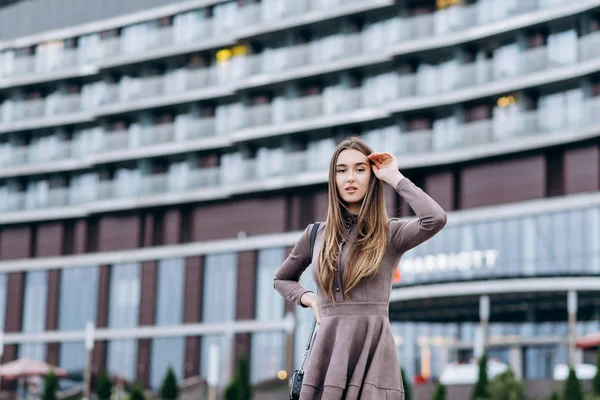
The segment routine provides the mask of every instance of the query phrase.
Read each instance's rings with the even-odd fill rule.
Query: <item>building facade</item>
[[[90,320],[96,327],[91,372],[107,371],[156,389],[169,364],[179,379],[207,374],[211,344],[219,346],[219,384],[229,382],[238,353],[249,357],[253,383],[289,375],[300,358],[312,315],[286,302],[273,290],[273,276],[307,224],[325,219],[327,204],[327,168],[334,145],[349,135],[360,134],[377,150],[395,153],[405,174],[440,203],[449,215],[448,226],[435,238],[406,255],[397,272],[389,311],[400,358],[410,376],[438,377],[446,363],[471,358],[476,341],[483,295],[491,303],[485,343],[493,355],[509,362],[526,379],[551,376],[553,365],[568,361],[568,338],[599,330],[600,206],[600,0],[461,1],[457,0],[273,0],[251,1],[201,0],[163,2],[96,2],[98,10],[79,0],[59,9],[53,1],[29,0],[0,10],[0,19],[17,26],[0,30],[0,327],[4,332],[4,362],[23,357],[42,359],[72,371],[81,371],[86,363],[85,326]],[[389,187],[386,201],[389,217],[411,217],[412,212]],[[310,288],[309,273],[301,279]]]

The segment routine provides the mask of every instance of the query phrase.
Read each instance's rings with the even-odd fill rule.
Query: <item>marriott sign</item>
[[[435,255],[428,255],[421,257],[408,258],[401,261],[395,272],[393,283],[400,283],[402,275],[417,275],[433,273],[476,270],[481,269],[494,269],[498,255],[498,251],[494,249],[487,250],[481,250],[465,251],[458,253],[443,253]]]

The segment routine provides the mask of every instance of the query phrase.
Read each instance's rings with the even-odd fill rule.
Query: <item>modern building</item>
[[[449,224],[437,237],[407,254],[396,275],[390,312],[401,361],[410,376],[438,377],[446,363],[469,359],[478,343],[485,343],[492,355],[511,362],[519,375],[527,379],[551,377],[553,365],[569,360],[568,342],[600,329],[600,40],[600,0],[292,0],[233,1],[221,0],[142,1],[26,0],[0,9],[0,327],[5,332],[3,362],[25,356],[45,360],[69,370],[82,370],[86,364],[85,329],[88,320],[95,324],[92,372],[107,371],[156,389],[169,364],[180,378],[207,375],[209,350],[214,343],[220,350],[220,384],[231,379],[236,353],[249,356],[253,383],[287,376],[299,362],[312,314],[285,302],[273,289],[273,276],[308,223],[326,218],[327,168],[335,143],[352,134],[361,134],[376,150],[396,153],[404,173],[448,210]],[[412,213],[390,187],[387,197],[388,216],[410,217]],[[308,273],[301,280],[311,287]],[[581,360],[577,350],[570,359]]]

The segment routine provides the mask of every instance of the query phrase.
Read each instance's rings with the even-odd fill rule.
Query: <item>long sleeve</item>
[[[394,219],[390,222],[391,232],[391,240],[393,244],[398,251],[403,253],[431,238],[445,226],[447,220],[447,216],[444,210],[429,196],[407,178],[403,178],[398,183],[395,189],[398,194],[406,201],[418,217],[410,220],[402,220]]]
[[[303,233],[287,258],[276,272],[274,278],[274,287],[283,297],[292,302],[306,308],[300,301],[303,294],[311,291],[306,289],[299,284],[300,277],[310,264],[311,260],[310,253],[310,234],[313,224],[310,224]]]

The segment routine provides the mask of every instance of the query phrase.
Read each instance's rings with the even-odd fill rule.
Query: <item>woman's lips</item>
[[[356,188],[352,188],[350,189],[346,189],[347,193],[352,194],[356,193],[357,191],[357,189]]]

